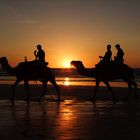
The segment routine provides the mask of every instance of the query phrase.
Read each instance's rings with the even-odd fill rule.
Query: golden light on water
[[[70,80],[69,77],[66,77],[65,80],[68,81]]]
[[[70,80],[67,76],[64,80],[64,83],[62,83],[66,86],[69,86],[70,84]]]

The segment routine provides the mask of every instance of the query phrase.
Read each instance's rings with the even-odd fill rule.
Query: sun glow
[[[64,68],[70,68],[71,67],[70,62],[71,61],[65,60],[63,63]]]

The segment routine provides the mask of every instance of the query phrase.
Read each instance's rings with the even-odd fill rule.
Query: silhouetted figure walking
[[[112,45],[107,45],[107,50],[104,56],[100,56],[98,57],[102,60],[96,65],[98,67],[99,65],[99,67],[105,64],[110,64],[112,55],[111,46]]]
[[[123,50],[121,49],[119,44],[116,44],[115,46],[118,51],[117,54],[118,55],[114,57],[114,62],[117,64],[123,64],[124,60],[123,58],[124,54]]]

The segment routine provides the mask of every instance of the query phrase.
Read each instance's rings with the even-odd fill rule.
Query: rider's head
[[[41,49],[41,45],[40,44],[36,46],[39,51]]]
[[[111,45],[109,45],[111,44],[107,45],[107,50],[110,50],[111,49]]]
[[[118,44],[115,45],[116,49],[120,49],[120,45]]]

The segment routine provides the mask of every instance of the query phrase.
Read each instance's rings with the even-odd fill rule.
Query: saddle
[[[112,61],[105,63],[101,61],[99,63],[94,66],[99,70],[107,70],[108,68],[108,70],[113,68],[114,69],[121,69],[124,64],[122,63],[117,63],[114,61]]]
[[[25,69],[33,69],[39,71],[37,72],[41,74],[45,72],[48,67],[48,62],[42,62],[35,60],[31,61],[29,61],[23,62],[25,66]]]

